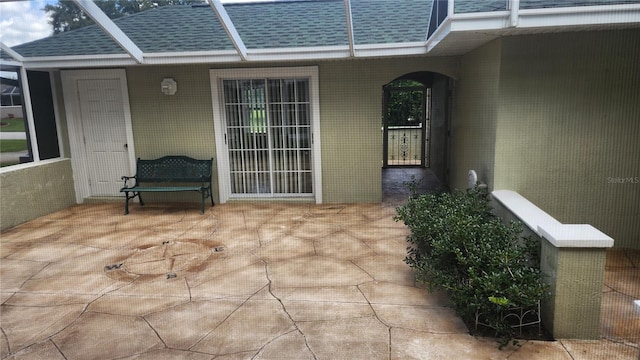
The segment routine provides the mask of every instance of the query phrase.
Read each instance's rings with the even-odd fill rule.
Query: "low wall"
[[[613,246],[614,240],[589,224],[562,224],[519,194],[509,190],[492,191],[492,196],[497,215],[506,220],[519,220],[526,226],[524,234],[539,238],[541,242],[541,270],[550,289],[550,297],[542,302],[542,321],[556,339],[599,339],[600,314],[606,255],[606,249]]]
[[[3,106],[1,107],[0,108],[0,119],[3,119],[11,117],[19,118],[23,118],[23,111],[22,106]]]
[[[23,164],[0,169],[0,231],[36,218],[76,204],[71,164],[70,159],[55,159],[34,163]]]

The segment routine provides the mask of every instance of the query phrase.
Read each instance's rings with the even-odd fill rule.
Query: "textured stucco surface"
[[[378,202],[382,199],[381,182],[382,150],[382,94],[384,85],[405,74],[422,71],[432,71],[454,78],[458,76],[458,58],[437,58],[416,57],[399,60],[361,60],[351,61],[288,63],[287,66],[319,66],[321,148],[323,187],[323,202],[331,203]],[[209,70],[213,66],[201,65],[187,66],[151,66],[127,68],[127,74],[136,157],[155,158],[169,154],[177,154],[200,158],[214,158],[214,172],[217,167],[215,148],[214,121],[221,121],[213,117]],[[160,82],[167,77],[174,79],[178,85],[178,92],[172,96],[165,96],[160,91]],[[159,194],[156,198],[149,196],[150,201],[156,199],[172,201],[198,201],[197,193],[191,199],[188,194]],[[214,174],[214,199],[218,200],[218,183]],[[256,67],[271,67],[284,65],[264,63]]]
[[[469,170],[473,169],[477,172],[479,181],[490,185],[493,183],[494,171],[497,115],[498,109],[497,99],[499,95],[501,40],[496,40],[463,56],[461,63],[461,74],[454,91],[454,105],[451,135],[452,156],[451,161],[451,188],[463,189],[467,187],[467,174]]]
[[[545,280],[550,286],[551,297],[544,302],[542,314],[545,325],[556,339],[598,339],[600,335],[600,314],[606,255],[606,248],[591,249],[577,248],[556,248],[542,238],[542,257],[541,268]]]
[[[0,224],[2,230],[18,225],[25,222],[75,204],[75,195],[73,187],[73,179],[70,160],[65,159],[45,162],[41,164],[19,169],[14,169],[0,173]]]
[[[637,157],[640,152],[640,66],[640,49],[637,45],[640,30],[628,30],[528,36],[502,39],[499,100],[495,153],[494,189],[510,189],[518,192],[563,223],[591,224],[614,239],[616,247],[640,248],[640,162]]]
[[[590,224],[614,239],[615,247],[640,249],[640,160],[640,123],[637,118],[640,110],[640,49],[636,44],[640,30],[628,30],[579,32],[506,37],[487,44],[461,57],[461,77],[456,83],[452,129],[451,188],[466,188],[467,170],[476,169],[480,181],[487,183],[490,190],[509,189],[517,192],[563,223]]]

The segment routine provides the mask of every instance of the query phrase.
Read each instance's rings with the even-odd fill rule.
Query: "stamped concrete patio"
[[[525,341],[522,347],[500,350],[493,339],[472,337],[451,308],[444,293],[429,293],[415,283],[411,269],[404,262],[407,228],[393,220],[394,206],[381,204],[335,205],[244,203],[217,205],[201,216],[196,205],[156,204],[132,207],[130,216],[123,216],[123,203],[77,205],[2,232],[0,272],[1,315],[0,353],[3,359],[452,359],[638,359],[638,343],[622,339],[594,341]]]

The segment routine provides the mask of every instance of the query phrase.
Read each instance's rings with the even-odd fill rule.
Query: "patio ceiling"
[[[500,0],[472,1],[396,0],[392,9],[388,0],[367,0],[279,1],[245,4],[223,4],[218,0],[208,0],[200,6],[167,6],[114,20],[109,19],[91,0],[72,0],[93,19],[97,26],[85,28],[9,48],[3,45],[0,65],[4,68],[22,66],[29,69],[123,66],[142,64],[174,64],[317,60],[422,55],[441,56],[462,55],[494,39],[507,35],[630,27],[640,26],[640,0],[586,1]],[[445,11],[442,19],[434,15],[438,7]],[[429,21],[436,22],[435,31],[429,31]]]

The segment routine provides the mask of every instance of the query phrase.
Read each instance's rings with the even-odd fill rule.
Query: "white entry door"
[[[65,102],[71,111],[70,138],[74,139],[72,146],[72,154],[75,159],[74,170],[80,173],[81,184],[76,189],[81,198],[96,196],[120,196],[123,175],[133,175],[134,158],[126,77],[123,70],[103,70],[101,71],[76,71],[63,73],[63,83],[65,87]]]

